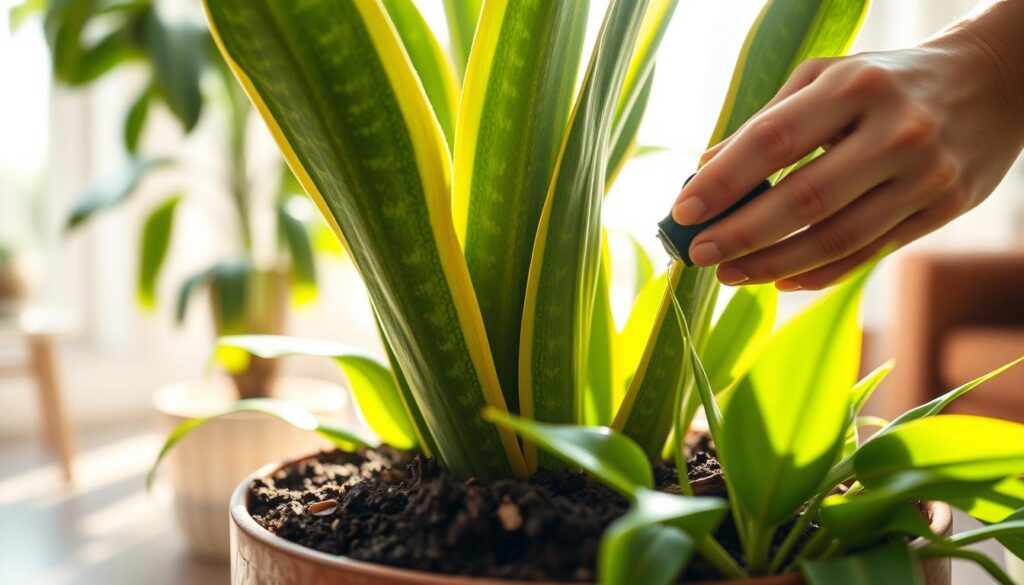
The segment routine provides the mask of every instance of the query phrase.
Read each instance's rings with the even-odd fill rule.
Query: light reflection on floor
[[[166,492],[145,493],[143,478],[160,442],[156,435],[145,428],[85,433],[77,463],[78,482],[73,490],[65,489],[57,467],[36,441],[0,442],[0,584],[65,585],[222,585],[229,582],[228,567],[190,558],[175,527]],[[986,585],[994,582],[973,566],[958,562],[954,564],[954,585]],[[976,524],[960,515],[955,518],[955,531],[970,529]],[[986,543],[975,547],[994,555],[1003,564],[998,547]]]

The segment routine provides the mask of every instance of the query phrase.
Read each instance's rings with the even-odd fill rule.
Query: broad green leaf
[[[771,99],[799,63],[809,58],[838,56],[844,53],[852,43],[866,12],[868,0],[812,0],[801,2],[786,0],[769,0],[750,30],[734,70],[731,84],[716,127],[709,141],[710,146],[716,144],[736,130]],[[645,357],[633,381],[634,385],[650,385],[663,388],[668,387],[663,375],[684,361],[681,347],[671,343],[679,338],[676,320],[663,310],[654,324]],[[668,295],[679,294],[676,281],[666,295],[663,307],[668,308]],[[692,333],[699,345],[704,342],[695,325]],[[708,287],[717,289],[717,282],[712,278]],[[648,377],[654,378],[654,382],[647,382]]]
[[[582,419],[586,343],[597,278],[600,251],[601,209],[604,193],[607,152],[615,108],[649,0],[612,0],[597,38],[576,106],[571,117],[538,226],[530,262],[521,329],[519,371],[520,410],[527,418],[554,423],[573,423]],[[523,447],[531,470],[537,466],[536,450],[527,442]],[[545,457],[544,464],[553,465],[559,462]]]
[[[398,33],[428,97],[442,131],[451,151],[454,141],[456,116],[458,107],[459,85],[450,62],[443,52],[436,38],[412,0],[382,0]]]
[[[602,539],[602,548],[599,555],[599,576],[601,585],[631,585],[637,583],[652,585],[675,583],[679,575],[691,558],[696,547],[694,540],[684,532],[671,526],[636,522],[627,514],[609,527]]]
[[[474,35],[480,15],[483,0],[443,0],[451,42],[451,52],[459,78],[462,78],[466,70],[474,40]]]
[[[1002,521],[1007,519],[1019,510],[1024,509],[1024,480],[1016,478],[1010,478],[996,484],[990,488],[968,497],[947,500],[949,503],[984,523],[993,523]]]
[[[945,415],[920,419],[903,424],[886,434],[868,441],[859,449],[854,458],[854,466],[858,480],[869,488],[884,482],[893,475],[909,470],[927,471],[951,480],[968,481],[981,481],[996,480],[1024,474],[1024,425],[1003,420],[964,415]]]
[[[316,432],[331,441],[340,449],[350,451],[360,448],[375,447],[376,443],[371,440],[343,427],[321,422],[301,404],[289,400],[257,398],[239,400],[222,411],[209,416],[193,418],[186,421],[177,426],[166,439],[146,478],[147,489],[151,487],[160,463],[174,446],[189,434],[205,424],[218,418],[241,412],[257,412],[273,416],[300,429]]]
[[[378,359],[364,351],[334,341],[271,335],[222,336],[218,341],[218,355],[223,360],[224,350],[232,348],[243,350],[253,355],[267,359],[274,359],[294,355],[317,356],[331,358],[340,366],[366,423],[382,441],[400,449],[411,449],[417,446],[417,431],[408,413],[395,379],[390,369]],[[241,363],[232,357],[231,362]]]
[[[770,0],[765,5],[747,36],[738,59],[723,108],[710,141],[711,146],[729,136],[770,100],[797,66],[808,59],[843,55],[853,43],[867,13],[869,0],[810,0],[806,1]]]
[[[1023,356],[999,368],[981,376],[935,399],[908,411],[895,418],[890,425],[878,433],[878,437],[886,434],[909,422],[923,418],[937,415],[955,400],[990,379],[1023,362]]]
[[[804,561],[801,568],[804,576],[810,585],[888,585],[899,584],[911,585],[921,582],[917,564],[906,542],[897,541],[871,550],[843,557],[823,560]]]
[[[514,434],[500,430],[480,419],[479,412],[485,405],[506,409],[475,294],[452,222],[449,155],[441,130],[414,69],[381,3],[371,1],[207,0],[206,7],[214,37],[232,69],[268,125],[293,172],[342,241],[363,278],[383,328],[419,408],[434,433],[439,458],[458,476],[486,479],[527,473]]]
[[[152,89],[147,86],[132,103],[125,118],[123,133],[123,138],[125,147],[129,154],[134,155],[138,154],[138,148],[144,126],[148,115],[149,107],[152,97]]]
[[[74,229],[90,218],[95,213],[112,207],[128,199],[134,192],[146,174],[169,163],[168,159],[148,159],[134,158],[123,168],[113,174],[91,182],[87,187],[82,197],[75,205],[66,224],[66,230]]]
[[[602,538],[598,571],[602,585],[630,585],[640,583],[647,585],[667,585],[676,582],[679,572],[686,564],[699,542],[705,538],[718,526],[728,509],[726,502],[718,498],[678,496],[643,488],[634,491],[630,511],[609,526]]]
[[[151,10],[144,24],[146,49],[152,65],[154,86],[187,132],[191,131],[198,122],[202,108],[202,97],[200,91],[200,80],[205,57],[203,51],[207,42],[204,30],[188,21],[166,22],[159,18],[156,10]]]
[[[656,328],[647,341],[625,397],[612,426],[638,442],[652,459],[658,456],[666,442],[675,414],[674,406],[677,402],[676,394],[690,388],[693,381],[692,371],[673,304],[678,302],[691,329],[690,334],[699,352],[707,337],[707,331],[717,295],[718,285],[713,270],[684,266],[679,262],[668,273],[666,288],[675,291],[675,299],[663,296],[654,322],[664,324],[660,329]],[[664,359],[669,355],[677,357],[671,361]],[[658,367],[652,367],[651,361],[658,361]],[[664,315],[671,315],[672,319],[666,319]]]
[[[293,197],[278,200],[276,207],[280,240],[290,259],[290,275],[293,300],[298,304],[309,303],[317,298],[317,277],[314,253],[305,219],[292,203],[298,197]]]
[[[871,372],[851,388],[851,401],[854,416],[860,413],[864,406],[877,388],[893,369],[896,366],[894,360],[889,360]]]
[[[701,357],[705,369],[708,373],[711,386],[716,392],[724,389],[748,371],[760,352],[771,333],[774,324],[778,297],[775,287],[771,285],[739,287],[712,329]]]
[[[519,412],[519,353],[523,311],[533,243],[570,111],[588,11],[589,2],[529,2],[488,0],[480,18],[480,41],[474,48],[465,79],[459,113],[454,164],[453,214],[483,317],[505,399],[511,412]]]
[[[849,390],[856,380],[861,344],[861,332],[858,321],[861,292],[871,269],[862,269],[859,273],[788,323],[768,341],[758,360],[737,386],[725,408],[723,425],[724,436],[716,443],[740,503],[761,527],[770,527],[783,521],[797,510],[813,493],[825,476],[841,448],[850,407]]]
[[[613,404],[615,400],[614,345],[616,333],[610,298],[610,282],[612,274],[607,236],[602,239],[602,251],[594,305],[589,329],[590,335],[588,346],[586,388],[584,399],[584,424],[605,426],[611,423],[613,415]]]
[[[513,430],[526,440],[536,444],[572,467],[580,467],[626,497],[633,497],[641,488],[654,489],[653,472],[645,454],[634,442],[606,427],[590,427],[541,423],[503,413],[494,409],[486,409],[483,414],[484,419],[506,428]]]
[[[616,338],[614,359],[616,364],[613,370],[616,374],[614,401],[616,411],[618,411],[630,382],[640,363],[648,336],[660,310],[668,275],[665,273],[657,277],[649,279],[640,290],[635,299],[629,316],[622,330]]]
[[[137,296],[140,303],[144,308],[151,309],[156,306],[156,284],[168,250],[173,227],[176,209],[181,199],[181,195],[174,195],[167,199],[153,210],[147,218],[143,226],[138,271]]]

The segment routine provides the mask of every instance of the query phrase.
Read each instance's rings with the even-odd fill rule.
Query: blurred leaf
[[[212,308],[218,335],[229,335],[249,332],[249,310],[255,272],[251,262],[245,260],[220,262],[214,266],[208,276],[210,289],[212,296]]]
[[[169,246],[177,207],[181,200],[181,195],[176,194],[168,198],[151,212],[144,224],[142,232],[142,239],[139,260],[137,291],[138,300],[145,309],[153,309],[156,304],[156,285],[159,275],[164,263]]]
[[[417,446],[417,434],[390,369],[378,359],[362,350],[331,341],[305,338],[271,335],[238,335],[221,337],[218,341],[219,348],[239,348],[264,359],[275,359],[293,355],[316,356],[331,358],[342,368],[350,388],[368,425],[383,441],[399,449],[411,449]]]
[[[300,429],[317,432],[335,444],[339,449],[350,451],[360,448],[375,447],[376,443],[350,430],[326,423],[319,422],[313,414],[299,403],[287,400],[259,398],[239,400],[225,409],[213,415],[189,419],[176,427],[167,438],[146,477],[147,490],[151,488],[158,466],[172,448],[185,437],[203,425],[218,418],[241,412],[256,412],[273,416]]]
[[[701,356],[703,365],[709,376],[711,388],[718,392],[724,389],[746,373],[757,358],[771,334],[775,319],[778,293],[771,284],[739,287],[712,329],[706,346]]]
[[[858,480],[869,488],[883,483],[893,475],[910,470],[925,470],[951,480],[970,481],[989,481],[1024,474],[1024,425],[1003,420],[963,415],[946,415],[916,420],[902,424],[884,435],[867,441],[854,456],[854,466]]]
[[[858,321],[861,293],[870,271],[867,267],[784,326],[767,343],[757,362],[738,384],[725,409],[723,425],[724,436],[715,440],[727,475],[731,480],[739,501],[761,527],[775,526],[790,516],[813,494],[832,464],[842,445],[850,406],[849,390],[856,380],[861,342],[861,332]]]
[[[851,391],[851,403],[853,407],[853,414],[856,415],[860,413],[864,406],[877,388],[893,369],[895,365],[894,360],[889,360],[874,370],[854,385]]]
[[[151,99],[152,89],[147,86],[137,97],[131,106],[126,116],[124,123],[124,144],[126,149],[130,154],[135,155],[138,153],[138,148],[142,133],[148,113]]]
[[[460,81],[465,73],[471,50],[483,0],[444,0],[444,5],[450,36],[450,48],[458,77]]]
[[[646,250],[636,237],[626,232],[621,232],[621,236],[625,238],[629,243],[635,269],[634,288],[633,294],[635,302],[642,289],[654,277],[654,265],[649,255]]]
[[[148,172],[167,165],[170,161],[166,159],[148,159],[134,158],[129,160],[128,164],[116,173],[91,182],[72,210],[66,226],[67,230],[74,229],[90,218],[94,213],[114,206],[124,201],[134,193],[138,185]]]
[[[47,7],[48,0],[23,0],[15,3],[9,10],[9,34],[13,35],[17,32],[27,19],[32,17],[41,12]]]
[[[987,572],[999,585],[1019,585],[1015,580],[1008,576],[1003,569],[984,552],[959,548],[933,543],[917,551],[917,556],[923,559],[938,557],[942,558],[961,559],[971,561]]]
[[[865,552],[833,559],[806,561],[802,564],[802,572],[810,585],[893,585],[898,583],[902,585],[921,583],[917,565],[906,543],[897,541]]]
[[[277,207],[278,226],[281,236],[281,240],[290,258],[290,274],[293,300],[300,305],[309,303],[317,298],[317,278],[315,257],[307,226],[303,218],[294,209],[291,201],[296,200],[301,204],[306,202],[304,197],[291,197],[286,199],[278,199]]]
[[[1024,480],[1016,478],[1010,478],[996,484],[991,487],[970,496],[948,500],[949,503],[984,523],[993,523],[1002,521],[1007,519],[1019,510],[1024,509]]]
[[[399,35],[423,86],[451,151],[455,135],[455,122],[459,98],[459,84],[450,62],[443,52],[427,23],[412,0],[384,0],[383,3]]]
[[[706,538],[718,525],[728,510],[726,502],[718,498],[677,496],[640,487],[633,493],[631,509],[623,516],[611,524],[602,538],[598,571],[602,585],[668,585],[675,582],[681,569],[685,566],[696,547],[696,543]]]
[[[146,22],[146,47],[153,69],[154,83],[170,109],[181,123],[186,133],[194,128],[200,117],[202,106],[202,98],[200,90],[200,80],[204,63],[205,30],[187,21],[167,22],[161,20],[155,11],[151,11]]]
[[[974,529],[957,534],[949,538],[946,542],[951,545],[959,547],[971,545],[988,539],[997,538],[1015,537],[1020,538],[1024,537],[1024,520],[1019,518],[1024,518],[1024,513],[1019,513],[1016,518],[1007,520],[1002,522]]]
[[[488,407],[483,414],[484,419],[517,432],[523,439],[534,443],[573,467],[581,467],[626,497],[632,497],[642,488],[652,489],[654,485],[653,473],[645,453],[630,439],[605,427],[590,427],[541,423],[509,415]]]
[[[184,282],[179,290],[175,313],[176,324],[180,325],[184,323],[187,313],[187,309],[193,292],[198,288],[207,284],[209,280],[212,268],[207,268],[192,275]]]

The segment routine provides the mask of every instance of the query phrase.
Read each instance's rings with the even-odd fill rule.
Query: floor
[[[159,438],[144,427],[124,429],[83,433],[77,465],[78,479],[73,491],[64,487],[57,466],[36,441],[25,440],[0,442],[0,584],[19,583],[38,585],[187,585],[220,585],[230,582],[227,566],[192,559],[188,554],[169,513],[169,496],[159,490],[147,495],[142,481],[159,445]],[[958,562],[954,564],[954,585],[986,585],[994,582],[973,566]],[[972,520],[959,516],[954,521],[957,532],[972,527]],[[1004,564],[999,547],[987,544],[980,546]]]

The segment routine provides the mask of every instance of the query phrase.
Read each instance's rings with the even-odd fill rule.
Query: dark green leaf
[[[167,199],[153,210],[146,220],[143,227],[139,261],[137,291],[138,300],[144,308],[151,309],[156,306],[156,284],[165,260],[169,246],[177,207],[181,199],[181,195],[174,195]]]
[[[135,191],[138,185],[148,172],[166,165],[170,162],[166,159],[141,159],[137,158],[130,160],[128,164],[115,174],[91,182],[73,209],[67,222],[66,229],[70,230],[76,228],[91,217],[94,213],[114,206],[128,199]]]
[[[123,137],[126,150],[133,155],[137,154],[139,144],[147,117],[152,93],[151,88],[147,87],[140,93],[131,106],[127,114],[124,122]]]
[[[164,22],[153,10],[146,22],[146,47],[153,69],[154,84],[170,109],[179,120],[186,132],[192,131],[199,119],[202,107],[202,98],[200,90],[200,80],[204,63],[205,31],[188,21]]]
[[[916,563],[906,543],[898,541],[872,550],[844,557],[824,560],[806,561],[802,564],[802,572],[810,585],[912,585],[921,582]]]
[[[317,299],[317,278],[315,257],[307,226],[303,217],[294,210],[293,200],[298,199],[299,206],[306,202],[297,196],[285,199],[279,199],[277,205],[278,226],[281,236],[281,241],[289,256],[291,269],[290,273],[293,299],[297,304],[305,304]]]

